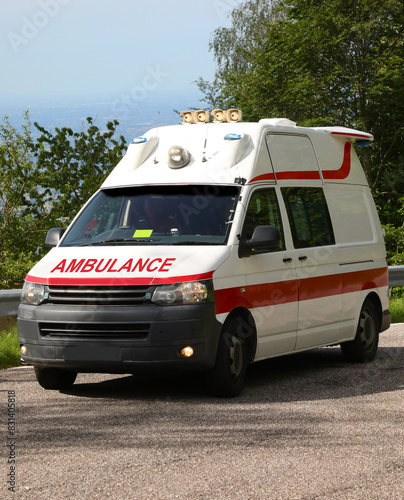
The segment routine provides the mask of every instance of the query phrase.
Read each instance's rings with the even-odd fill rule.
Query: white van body
[[[47,238],[57,244],[27,275],[18,321],[23,360],[34,365],[39,382],[46,388],[61,388],[73,383],[77,371],[127,373],[152,366],[205,371],[208,384],[217,395],[234,396],[241,391],[248,362],[340,343],[347,358],[357,362],[371,360],[376,353],[379,332],[389,327],[387,263],[382,231],[373,199],[353,144],[372,140],[370,134],[340,127],[302,128],[285,119],[266,119],[256,123],[227,122],[183,124],[152,129],[129,145],[127,153],[57,242],[62,230],[51,230]],[[148,202],[160,207],[160,220],[169,219],[164,229],[152,225],[145,215]],[[169,163],[168,151],[179,145],[185,158],[183,167],[176,148]]]

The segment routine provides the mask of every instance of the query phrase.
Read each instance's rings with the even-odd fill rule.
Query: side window
[[[281,236],[279,245],[275,250],[263,249],[255,253],[266,253],[270,251],[277,251],[285,249],[282,223],[278,204],[275,190],[271,188],[257,191],[251,196],[248,206],[243,228],[242,233],[242,238],[249,239],[252,237],[254,230],[257,226],[268,225],[275,226],[279,231]]]
[[[295,248],[313,247],[334,244],[335,240],[328,209],[324,194],[322,188],[282,188],[282,192],[285,202],[288,214]]]

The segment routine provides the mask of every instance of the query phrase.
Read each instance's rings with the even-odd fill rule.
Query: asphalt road
[[[69,392],[45,391],[36,384],[32,367],[0,371],[0,426],[3,443],[1,456],[3,476],[0,485],[0,498],[37,499],[307,499],[404,499],[404,325],[394,325],[382,335],[377,360],[368,364],[347,364],[342,359],[339,348],[325,348],[298,355],[257,363],[249,368],[247,387],[239,398],[227,400],[211,398],[205,394],[197,375],[161,376],[136,376],[81,374]],[[14,390],[16,435],[13,439],[8,428],[8,397],[13,398]],[[16,494],[8,491],[12,464],[7,462],[16,459]]]

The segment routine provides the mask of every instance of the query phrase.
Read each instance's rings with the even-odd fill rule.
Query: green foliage
[[[389,265],[404,265],[404,226],[396,227],[390,224],[388,224],[383,226],[385,231],[385,241],[388,261]]]
[[[9,331],[0,331],[0,369],[16,366],[20,366],[20,351],[17,332],[17,328],[16,326]]]
[[[40,256],[32,253],[33,252],[21,252],[19,253],[6,251],[2,253],[2,257],[0,261],[0,286],[6,288],[12,289],[22,287],[24,279],[29,271],[39,260]]]
[[[375,139],[370,148],[365,148],[359,152],[364,169],[377,202],[382,223],[399,227],[403,224],[404,178],[402,171],[404,164],[404,86],[401,81],[404,70],[404,3],[399,0],[288,0],[279,1],[251,0],[239,5],[231,14],[232,26],[214,31],[210,47],[218,64],[213,83],[200,79],[197,83],[209,106],[221,108],[237,107],[243,110],[244,119],[253,121],[265,117],[286,117],[304,126],[337,125],[351,127],[372,133]]]
[[[0,267],[0,285],[2,286],[21,281],[32,262],[32,256],[39,246],[43,243],[49,212],[44,202],[44,192],[40,181],[41,175],[34,159],[34,143],[31,136],[31,131],[28,113],[24,113],[22,131],[18,131],[11,126],[6,116],[0,127]]]
[[[43,174],[49,204],[52,206],[52,216],[65,224],[70,222],[72,218],[89,198],[100,186],[106,177],[121,158],[126,147],[124,136],[120,136],[119,141],[113,138],[118,124],[116,120],[106,123],[106,131],[102,133],[90,117],[86,120],[87,128],[83,125],[82,132],[74,132],[69,128],[55,129],[55,134],[50,133],[37,123],[34,124],[42,134],[38,140],[36,149],[37,163]]]
[[[56,129],[54,135],[36,123],[35,125],[42,134],[37,141],[33,141],[28,111],[24,116],[21,132],[11,126],[6,116],[0,128],[0,287],[12,287],[16,284],[21,284],[28,271],[46,253],[44,242],[47,230],[55,226],[66,226],[86,201],[99,187],[106,176],[121,158],[126,147],[124,137],[114,139],[118,121],[107,122],[105,132],[101,132],[90,117],[86,119],[87,125],[79,132],[74,132],[68,128]]]
[[[390,299],[389,308],[390,311],[392,315],[392,323],[403,323],[404,321],[404,297],[400,296],[402,297],[397,296]]]
[[[209,48],[213,51],[217,65],[217,69],[214,81],[210,82],[201,78],[196,82],[199,88],[205,96],[205,101],[213,108],[222,108],[227,109],[239,105],[246,114],[246,118],[250,120],[255,119],[253,113],[246,108],[247,99],[239,100],[243,97],[244,78],[254,67],[255,52],[260,51],[262,35],[266,30],[267,26],[275,22],[279,15],[277,9],[279,2],[275,0],[248,0],[231,11],[232,26],[228,28],[221,27],[216,29],[210,42]],[[255,89],[248,89],[249,93]]]

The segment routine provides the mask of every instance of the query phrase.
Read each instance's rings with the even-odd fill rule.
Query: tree
[[[126,147],[125,137],[120,136],[118,140],[114,139],[116,129],[119,124],[116,120],[107,123],[105,132],[100,131],[89,116],[81,132],[75,132],[70,128],[55,129],[55,135],[46,130],[35,122],[35,126],[42,134],[37,141],[36,148],[37,163],[42,173],[43,183],[46,187],[47,201],[51,208],[52,215],[55,220],[59,220],[59,224],[66,225],[89,198],[100,186],[106,177],[121,158]]]
[[[23,279],[27,271],[36,259],[35,253],[40,243],[43,239],[47,218],[49,214],[43,202],[44,192],[39,183],[40,174],[33,158],[34,146],[28,112],[23,117],[24,121],[21,133],[12,126],[6,116],[0,127],[0,271],[0,286],[8,286]]]
[[[200,79],[198,85],[205,95],[205,100],[214,107],[240,107],[246,120],[255,120],[267,116],[285,116],[303,125],[339,125],[357,128],[372,133],[376,139],[370,148],[361,153],[363,165],[372,189],[382,209],[382,221],[401,225],[402,221],[394,208],[404,187],[401,169],[403,165],[404,113],[404,87],[401,82],[404,71],[404,4],[398,0],[299,0],[278,2],[274,11],[274,3],[257,0],[239,6],[232,14],[232,28],[216,30],[210,46],[218,65],[214,82],[210,83]],[[244,24],[250,23],[255,8],[258,21],[253,27],[251,42],[245,35]],[[230,41],[236,34],[241,34],[240,49]],[[226,34],[228,45],[223,41]]]
[[[29,270],[45,253],[44,243],[46,232],[55,225],[67,225],[80,208],[99,187],[106,176],[121,158],[126,145],[123,135],[117,141],[114,137],[118,121],[107,122],[105,132],[101,132],[91,118],[87,118],[87,127],[83,126],[82,132],[74,132],[69,128],[56,129],[54,135],[36,123],[34,124],[42,134],[37,141],[33,141],[28,111],[24,115],[24,121],[21,132],[11,126],[6,116],[0,128],[0,286],[11,286],[22,281]]]
[[[213,51],[217,66],[214,82],[210,82],[200,77],[196,83],[205,96],[204,100],[212,107],[232,108],[237,100],[233,92],[237,89],[239,78],[246,74],[254,64],[254,57],[255,51],[260,50],[262,32],[279,17],[278,8],[279,0],[248,0],[235,8],[230,15],[232,23],[231,27],[227,28],[220,27],[215,30],[209,45],[209,50]]]

